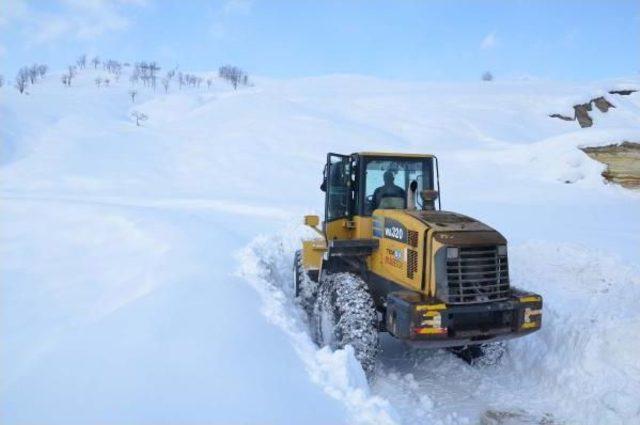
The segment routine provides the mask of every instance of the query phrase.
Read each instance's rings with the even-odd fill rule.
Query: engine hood
[[[408,214],[421,222],[433,231],[435,239],[443,243],[451,245],[468,245],[491,244],[506,244],[506,240],[501,234],[491,227],[475,219],[465,215],[448,211],[425,211],[407,210]]]
[[[407,211],[408,214],[422,222],[435,231],[495,231],[493,228],[475,219],[462,214],[448,211]]]

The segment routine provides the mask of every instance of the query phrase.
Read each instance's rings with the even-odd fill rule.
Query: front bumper
[[[447,347],[496,341],[523,336],[540,329],[542,316],[542,296],[528,292],[513,289],[511,297],[504,300],[474,304],[446,304],[437,299],[423,297],[415,292],[401,291],[392,293],[388,296],[385,320],[385,329],[395,337],[419,346],[438,347]]]

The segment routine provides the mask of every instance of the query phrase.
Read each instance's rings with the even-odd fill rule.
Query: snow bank
[[[239,248],[242,240],[265,226],[262,218],[243,217],[244,228],[236,231],[227,225],[228,216],[212,210],[109,204],[105,202],[57,200],[3,200],[0,240],[1,270],[0,326],[1,352],[0,422],[9,424],[166,423],[236,423],[240,418],[249,423],[344,423],[348,416],[342,404],[323,392],[306,376],[306,364],[298,358],[286,334],[266,321],[259,313],[259,297],[244,281],[232,275],[234,264],[227,251]],[[310,418],[309,412],[321,412]]]
[[[333,352],[327,347],[318,349],[309,336],[305,314],[301,307],[291,298],[287,284],[292,282],[293,253],[305,232],[298,227],[290,227],[282,232],[288,236],[259,237],[236,255],[241,265],[238,274],[246,279],[259,293],[263,303],[262,312],[269,320],[287,333],[294,348],[306,366],[307,372],[312,380],[322,387],[327,394],[344,403],[350,413],[352,422],[366,424],[372,423],[387,424],[397,423],[397,416],[387,401],[379,397],[371,395],[364,372],[355,358],[352,347]]]
[[[635,423],[640,417],[640,366],[637,360],[640,353],[640,341],[635,337],[640,331],[640,317],[636,303],[640,296],[640,275],[638,269],[629,266],[607,253],[577,245],[548,246],[539,242],[519,246],[512,253],[513,281],[517,284],[545,294],[545,313],[543,329],[532,337],[512,342],[506,366],[518,371],[516,378],[525,386],[536,386],[538,396],[556,400],[555,412],[564,414],[568,421],[585,424],[620,423]]]

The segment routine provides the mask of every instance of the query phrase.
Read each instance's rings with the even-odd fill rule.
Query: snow
[[[80,424],[85,423],[432,423],[436,424],[513,423],[619,424],[640,422],[640,341],[640,314],[635,304],[640,297],[640,194],[602,182],[603,165],[588,158],[578,147],[640,140],[640,94],[606,96],[617,107],[604,114],[594,108],[592,128],[547,117],[612,89],[640,87],[638,77],[581,84],[536,80],[454,84],[389,81],[349,74],[289,80],[254,79],[254,85],[235,91],[217,78],[211,89],[140,88],[132,104],[127,73],[109,87],[96,87],[93,81],[104,73],[85,70],[66,88],[54,74],[21,95],[9,86],[1,87],[0,212],[0,423]],[[366,151],[435,152],[440,162],[443,208],[471,215],[502,231],[509,240],[513,284],[539,292],[546,298],[542,331],[508,343],[506,356],[497,365],[473,368],[445,351],[410,350],[386,337],[375,378],[368,383],[350,348],[334,351],[313,345],[303,311],[289,296],[293,252],[310,232],[298,224],[303,214],[322,212],[321,172],[326,152]],[[138,128],[129,115],[136,109],[150,117]]]

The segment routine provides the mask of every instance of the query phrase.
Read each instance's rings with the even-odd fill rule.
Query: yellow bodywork
[[[435,297],[436,283],[435,268],[432,263],[434,257],[432,253],[436,252],[442,245],[431,237],[432,230],[423,223],[403,210],[376,210],[373,214],[373,220],[378,219],[383,220],[387,218],[397,221],[409,232],[415,232],[415,240],[404,242],[384,237],[372,236],[379,240],[379,249],[373,252],[369,260],[369,268],[374,273],[409,289]],[[413,268],[413,273],[409,273],[408,268]],[[427,276],[423,275],[425,269]]]
[[[434,251],[443,245],[431,238],[429,233],[430,229],[423,223],[403,210],[384,209],[375,211],[371,217],[354,216],[352,220],[340,219],[324,224],[324,230],[327,240],[360,239],[379,239],[379,247],[367,259],[367,265],[369,270],[379,276],[409,289],[429,295],[435,295],[436,285],[435,269],[432,265]],[[403,225],[407,232],[415,232],[415,237],[412,241],[414,245],[392,239],[373,235],[373,220],[392,219]],[[303,266],[309,270],[321,270],[322,266],[323,255],[327,250],[327,245],[325,239],[311,239],[303,242]],[[423,277],[424,270],[429,274]],[[411,273],[407,270],[412,267]]]
[[[325,240],[320,238],[303,241],[302,258],[302,263],[303,267],[307,270],[320,270],[324,253],[327,249],[327,246]]]
[[[377,235],[372,236],[379,241],[379,248],[371,254],[369,265],[370,270],[377,275],[415,291],[423,292],[423,288],[424,252],[423,248],[426,227],[416,219],[408,215],[402,210],[375,210],[372,218],[382,223],[387,218],[393,219],[406,228],[407,231],[417,231],[417,241],[414,246],[403,242]],[[411,263],[409,256],[415,256],[413,260],[415,271],[410,278],[408,271]]]

